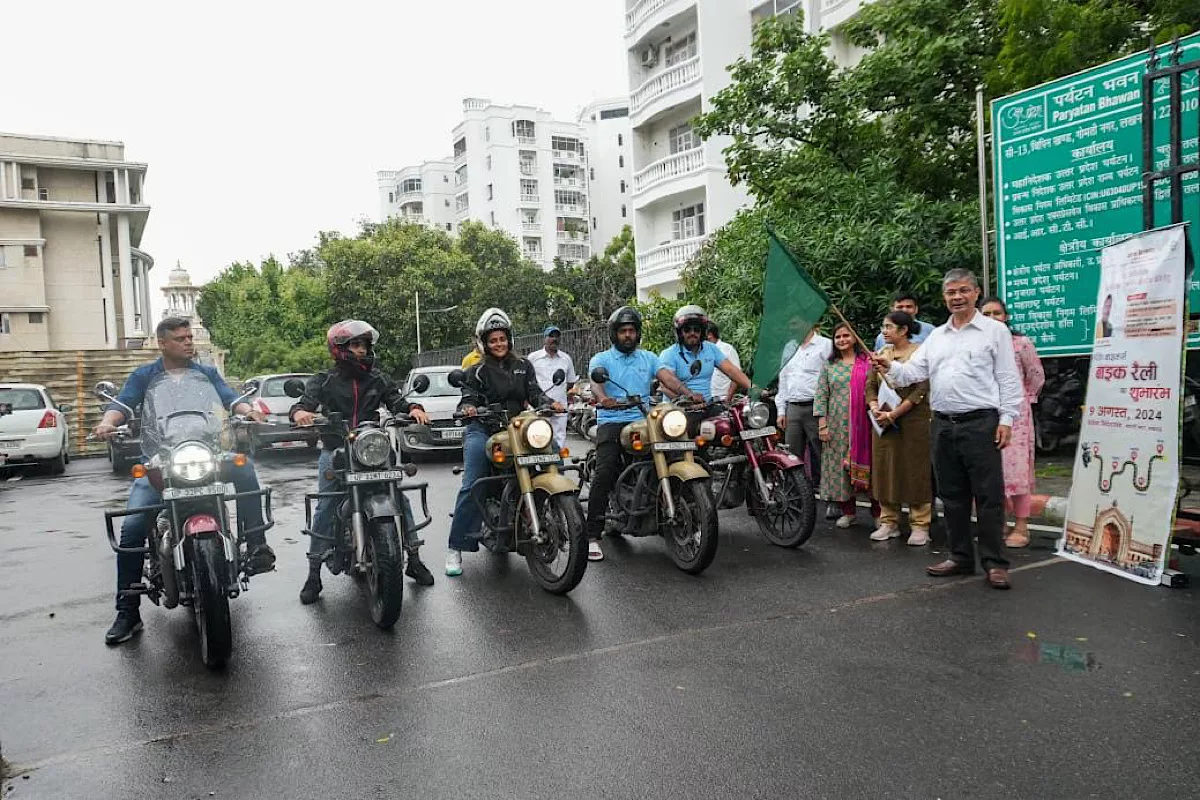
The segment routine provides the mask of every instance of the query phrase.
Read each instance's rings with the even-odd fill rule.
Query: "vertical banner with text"
[[[1178,225],[1136,235],[1102,249],[1093,350],[1083,420],[1064,532],[1057,551],[1060,555],[1147,584],[1158,584],[1168,556],[1179,477],[1181,360],[1184,345],[1186,225]]]

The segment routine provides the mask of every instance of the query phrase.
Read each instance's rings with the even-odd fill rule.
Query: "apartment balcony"
[[[516,140],[519,145],[536,146],[537,142],[536,136],[516,135]]]
[[[816,0],[819,8],[819,27],[824,30],[829,30],[847,21],[856,15],[869,0]]]
[[[576,150],[553,150],[553,160],[565,163],[578,164],[583,164],[583,156],[581,152]]]
[[[424,198],[422,190],[416,190],[399,194],[396,201],[399,206],[402,206],[414,202],[422,202]]]
[[[537,176],[538,170],[536,163],[521,163],[519,166],[519,171],[521,175],[528,176]]]
[[[539,221],[534,221],[524,220],[521,224],[523,233],[541,234],[542,229],[542,223]]]
[[[647,119],[681,103],[699,96],[701,88],[701,70],[700,57],[696,56],[683,62],[670,67],[649,78],[630,94],[630,122],[633,127],[637,127],[645,123]]]
[[[636,196],[657,188],[669,187],[672,183],[684,178],[702,173],[706,165],[703,147],[698,147],[668,156],[645,167],[633,176],[633,194]]]
[[[637,277],[657,275],[663,276],[656,283],[675,279],[684,266],[694,257],[706,240],[706,236],[689,239],[673,241],[637,255]]]
[[[531,261],[540,262],[543,257],[542,251],[535,249],[523,249],[522,254],[524,258]]]
[[[540,196],[537,194],[523,194],[520,195],[520,203],[525,204],[531,204],[535,205],[540,204]]]
[[[586,232],[578,231],[557,231],[557,240],[562,243],[568,244],[572,243],[583,244],[587,244],[589,240],[589,236]]]
[[[556,203],[555,207],[558,214],[569,216],[586,216],[589,207],[584,203]]]
[[[677,15],[697,5],[698,0],[639,0],[627,8],[625,34],[627,42],[638,42],[648,33],[659,25]]]
[[[420,225],[426,225],[426,219],[423,215],[415,214],[401,214],[394,217],[405,224]]]
[[[587,181],[582,174],[577,177],[567,177],[555,176],[553,182],[555,187],[566,188],[572,188],[585,189],[587,185]]]

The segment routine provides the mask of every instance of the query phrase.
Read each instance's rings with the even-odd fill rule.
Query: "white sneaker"
[[[924,546],[928,544],[930,540],[928,529],[917,527],[913,527],[910,536],[907,541],[908,546]]]
[[[446,575],[452,577],[462,575],[462,556],[461,551],[451,549],[447,553],[445,569]]]
[[[604,555],[598,540],[591,540],[588,545],[588,561],[601,561],[604,559]]]
[[[888,540],[892,538],[898,538],[901,534],[900,530],[887,523],[880,525],[869,537],[871,541],[879,542]]]
[[[847,529],[853,525],[855,520],[855,517],[851,515],[841,515],[835,523],[836,528]]]

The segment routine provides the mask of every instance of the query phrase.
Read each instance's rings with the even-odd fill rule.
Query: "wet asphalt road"
[[[225,672],[209,673],[199,660],[188,611],[143,606],[145,634],[116,649],[101,640],[112,617],[113,557],[103,537],[101,511],[124,503],[128,480],[109,475],[105,461],[76,462],[64,478],[32,476],[0,484],[0,743],[10,774],[0,798],[294,798],[1163,797],[1200,795],[1194,743],[1200,738],[1200,606],[1196,591],[1147,588],[1052,558],[1047,548],[1019,553],[1011,593],[991,591],[977,578],[934,582],[921,569],[935,556],[897,543],[870,544],[865,511],[859,529],[837,532],[826,521],[802,551],[767,546],[743,511],[723,512],[721,549],[713,568],[697,579],[676,571],[656,539],[612,543],[572,596],[557,599],[538,590],[517,557],[467,556],[464,576],[423,590],[409,582],[402,619],[392,634],[376,631],[351,578],[328,577],[322,603],[303,608],[295,597],[305,574],[302,495],[314,480],[314,458],[294,451],[262,457],[259,476],[275,490],[277,573],[255,578],[249,593],[234,601],[235,655]],[[436,524],[425,531],[428,563],[440,568],[455,480],[449,462],[424,466]],[[1183,564],[1200,581],[1200,557]]]

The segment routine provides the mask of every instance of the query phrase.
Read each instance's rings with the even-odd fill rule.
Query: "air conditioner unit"
[[[658,57],[658,48],[654,46],[647,46],[641,50],[641,65],[644,67],[652,67],[657,63]]]

